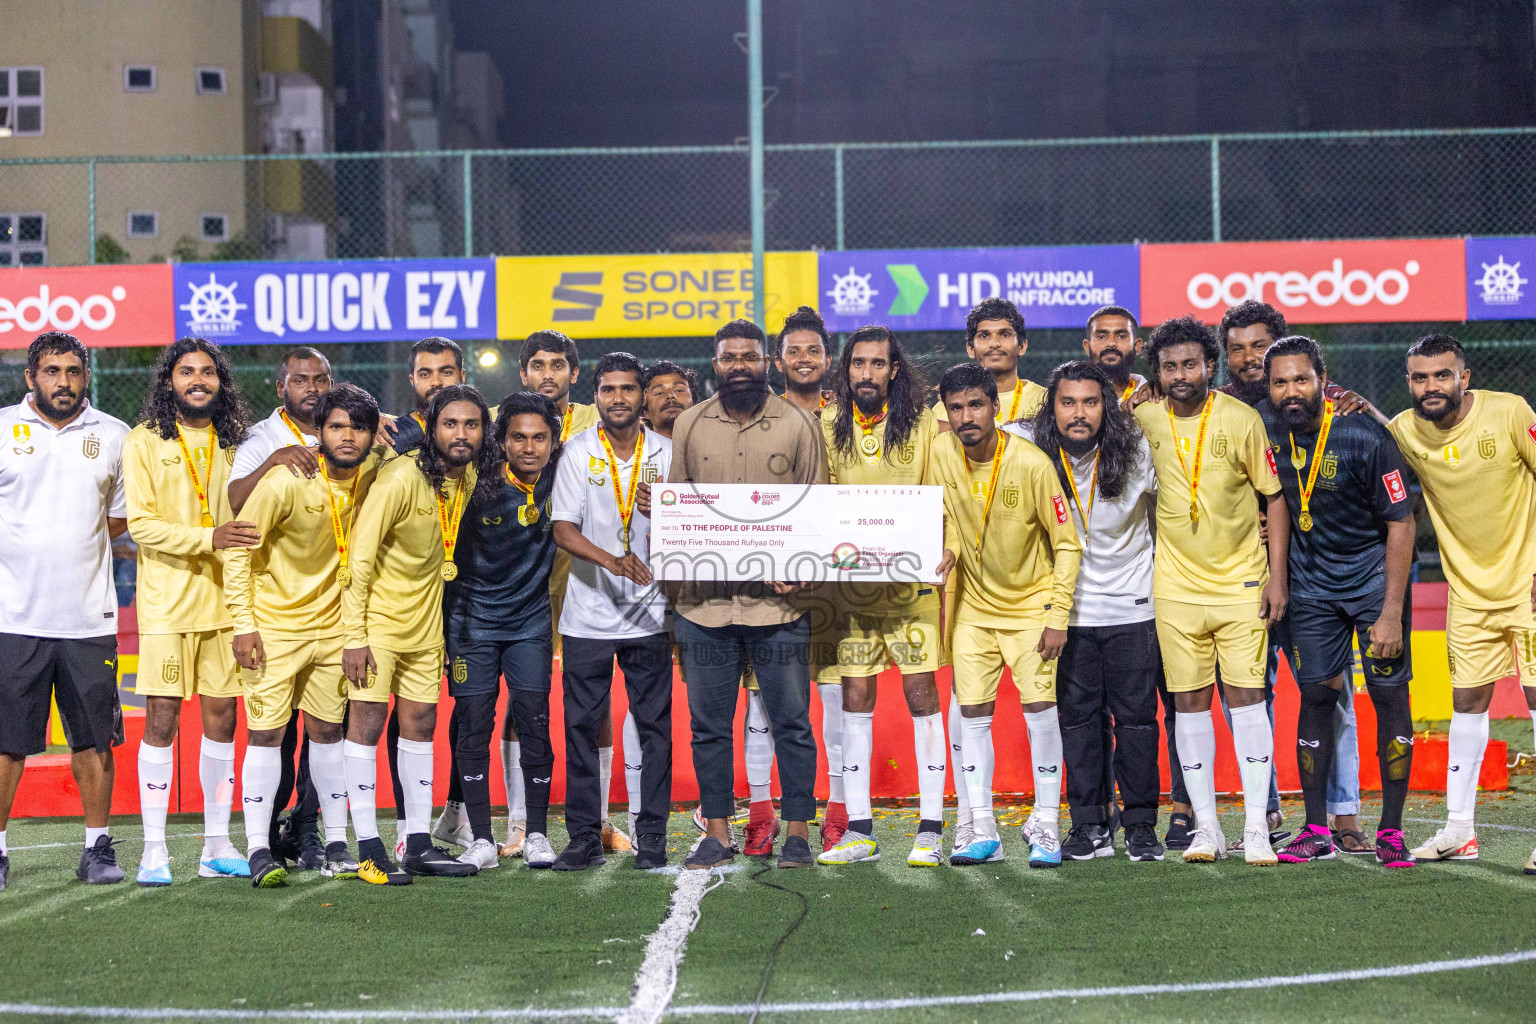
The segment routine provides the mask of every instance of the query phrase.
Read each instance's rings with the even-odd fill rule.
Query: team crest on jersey
[[[208,465],[208,457],[209,453],[207,447],[198,447],[193,450],[194,461],[200,469],[206,469]]]
[[[1177,439],[1177,446],[1181,455],[1187,456],[1191,454],[1192,450],[1192,439],[1185,436],[1179,436]]]
[[[589,456],[589,474],[593,476],[601,476],[607,471],[607,463],[605,459],[594,456]]]
[[[1009,509],[1017,508],[1019,503],[1019,488],[1015,485],[1010,485],[1001,489],[1000,494],[1001,502],[1004,508]]]
[[[454,682],[462,685],[467,679],[467,665],[465,661],[462,657],[455,657],[452,662],[452,677]]]
[[[15,424],[13,427],[13,437],[18,443],[25,444],[30,443],[30,427],[26,424]]]
[[[1491,460],[1497,455],[1497,444],[1494,435],[1490,432],[1486,432],[1478,437],[1478,453],[1481,458],[1485,460]]]
[[[1454,444],[1449,444],[1444,446],[1442,455],[1444,461],[1450,468],[1455,468],[1459,466],[1461,462],[1461,454],[1459,450],[1459,446]]]
[[[96,459],[100,453],[100,440],[98,436],[94,434],[89,434],[84,439],[82,443],[82,451],[85,457],[89,459]]]
[[[179,684],[181,677],[181,666],[178,658],[173,657],[166,660],[162,665],[162,681],[168,684]]]
[[[985,503],[987,496],[987,485],[984,481],[973,480],[971,485],[972,497],[979,503]]]
[[[910,465],[915,457],[914,445],[909,442],[890,449],[890,460],[897,465]]]
[[[641,481],[648,484],[657,482],[660,477],[659,469],[653,464],[644,464],[641,469]]]
[[[1328,480],[1332,480],[1336,477],[1338,465],[1338,460],[1336,454],[1331,452],[1326,452],[1322,460],[1319,470],[1322,477]]]
[[[1213,455],[1217,458],[1225,458],[1228,448],[1227,436],[1223,433],[1218,433],[1213,440],[1212,447]]]

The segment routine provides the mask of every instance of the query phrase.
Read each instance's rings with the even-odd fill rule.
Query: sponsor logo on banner
[[[754,284],[750,254],[739,253],[507,257],[496,260],[497,335],[501,338],[521,338],[552,325],[575,338],[710,336],[723,324],[742,317],[769,324],[779,323],[799,305],[817,305],[817,255],[812,252],[776,252],[765,254],[765,286],[766,318],[752,315]]]
[[[166,264],[138,266],[128,265],[0,269],[0,348],[24,348],[40,333],[60,330],[74,335],[88,346],[162,345],[173,339],[174,325],[171,313],[171,266]]]
[[[962,330],[968,309],[987,297],[1002,297],[1017,304],[1029,327],[1084,327],[1088,315],[1103,305],[1121,305],[1138,314],[1140,305],[1140,266],[1136,245],[979,249],[859,250],[821,253],[819,267],[819,305],[831,331],[851,331],[875,319],[898,330]]]
[[[1521,319],[1536,317],[1536,293],[1529,287],[1531,274],[1536,267],[1536,238],[1530,237],[1466,238],[1465,266],[1467,285],[1466,320]]]
[[[203,336],[226,343],[290,343],[394,340],[434,335],[470,341],[490,335],[495,307],[493,260],[487,259],[179,264],[175,269],[175,321],[178,334]]]
[[[1463,319],[1466,308],[1465,247],[1462,239],[1403,239],[1399,240],[1213,243],[1141,246],[1143,317],[1149,324],[1190,312],[1214,324],[1227,308],[1250,299],[1270,303],[1294,323],[1392,322]]]
[[[1383,481],[1390,499],[1391,503],[1399,503],[1406,500],[1407,494],[1400,471],[1394,470],[1383,476]]]

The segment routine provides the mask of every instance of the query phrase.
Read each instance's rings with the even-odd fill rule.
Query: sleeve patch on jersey
[[[1533,440],[1536,440],[1536,422],[1533,422],[1528,429],[1528,433],[1529,433]]]
[[[1069,521],[1069,512],[1062,494],[1053,495],[1053,503],[1057,521],[1059,525],[1066,525]]]
[[[1391,502],[1399,503],[1407,499],[1407,493],[1401,477],[1400,471],[1394,470],[1382,477]]]
[[[1274,454],[1275,450],[1273,447],[1265,448],[1265,455],[1269,470],[1272,476],[1278,478],[1278,473]]]

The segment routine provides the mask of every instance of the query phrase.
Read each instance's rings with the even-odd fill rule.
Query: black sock
[[[461,769],[458,754],[459,731],[461,714],[460,703],[457,699],[450,717],[448,732],[449,749],[451,758],[448,789],[446,801],[458,803],[465,802],[460,775],[469,769]]]
[[[547,835],[548,831],[547,823],[553,765],[530,766],[524,758],[522,765],[525,786],[526,822],[527,834],[538,833]]]
[[[298,715],[291,715],[280,744],[281,759],[278,789],[274,797],[273,811],[269,825],[269,847],[277,848],[280,828],[282,823],[282,815],[293,795],[296,773],[294,762],[295,752],[298,746]]]
[[[1297,760],[1305,805],[1307,824],[1327,828],[1326,785],[1336,746],[1334,710],[1338,700],[1338,691],[1318,683],[1300,684],[1301,702],[1298,725]]]
[[[1378,829],[1401,829],[1402,813],[1409,786],[1413,752],[1413,729],[1407,684],[1388,686],[1367,681],[1377,718],[1377,748],[1383,791],[1383,805]]]
[[[431,838],[429,833],[409,833],[406,838],[406,856],[423,854],[431,848]]]
[[[398,768],[398,745],[400,734],[398,704],[391,711],[387,723],[386,733],[387,737],[386,749],[394,801],[395,812],[397,820],[404,820],[404,796]]]
[[[940,820],[921,819],[919,825],[918,832],[932,832],[941,834],[944,830],[944,823]]]
[[[372,860],[377,864],[385,864],[392,863],[389,859],[387,850],[381,838],[376,836],[372,838],[358,840],[359,860]]]
[[[859,833],[865,836],[872,836],[872,819],[851,819],[848,824],[848,831]]]
[[[475,839],[493,840],[491,817],[491,801],[489,777],[490,759],[489,749],[478,749],[474,751],[460,751],[455,754],[457,769],[454,779],[460,783],[461,796]]]

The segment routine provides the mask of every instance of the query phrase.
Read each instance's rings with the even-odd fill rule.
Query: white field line
[[[711,871],[685,870],[678,874],[667,916],[648,940],[643,961],[637,973],[630,1005],[617,1015],[618,1024],[656,1024],[668,1010],[676,988],[678,971],[686,950],[687,938],[700,920],[702,899],[709,890]],[[715,884],[724,883],[721,877]]]

